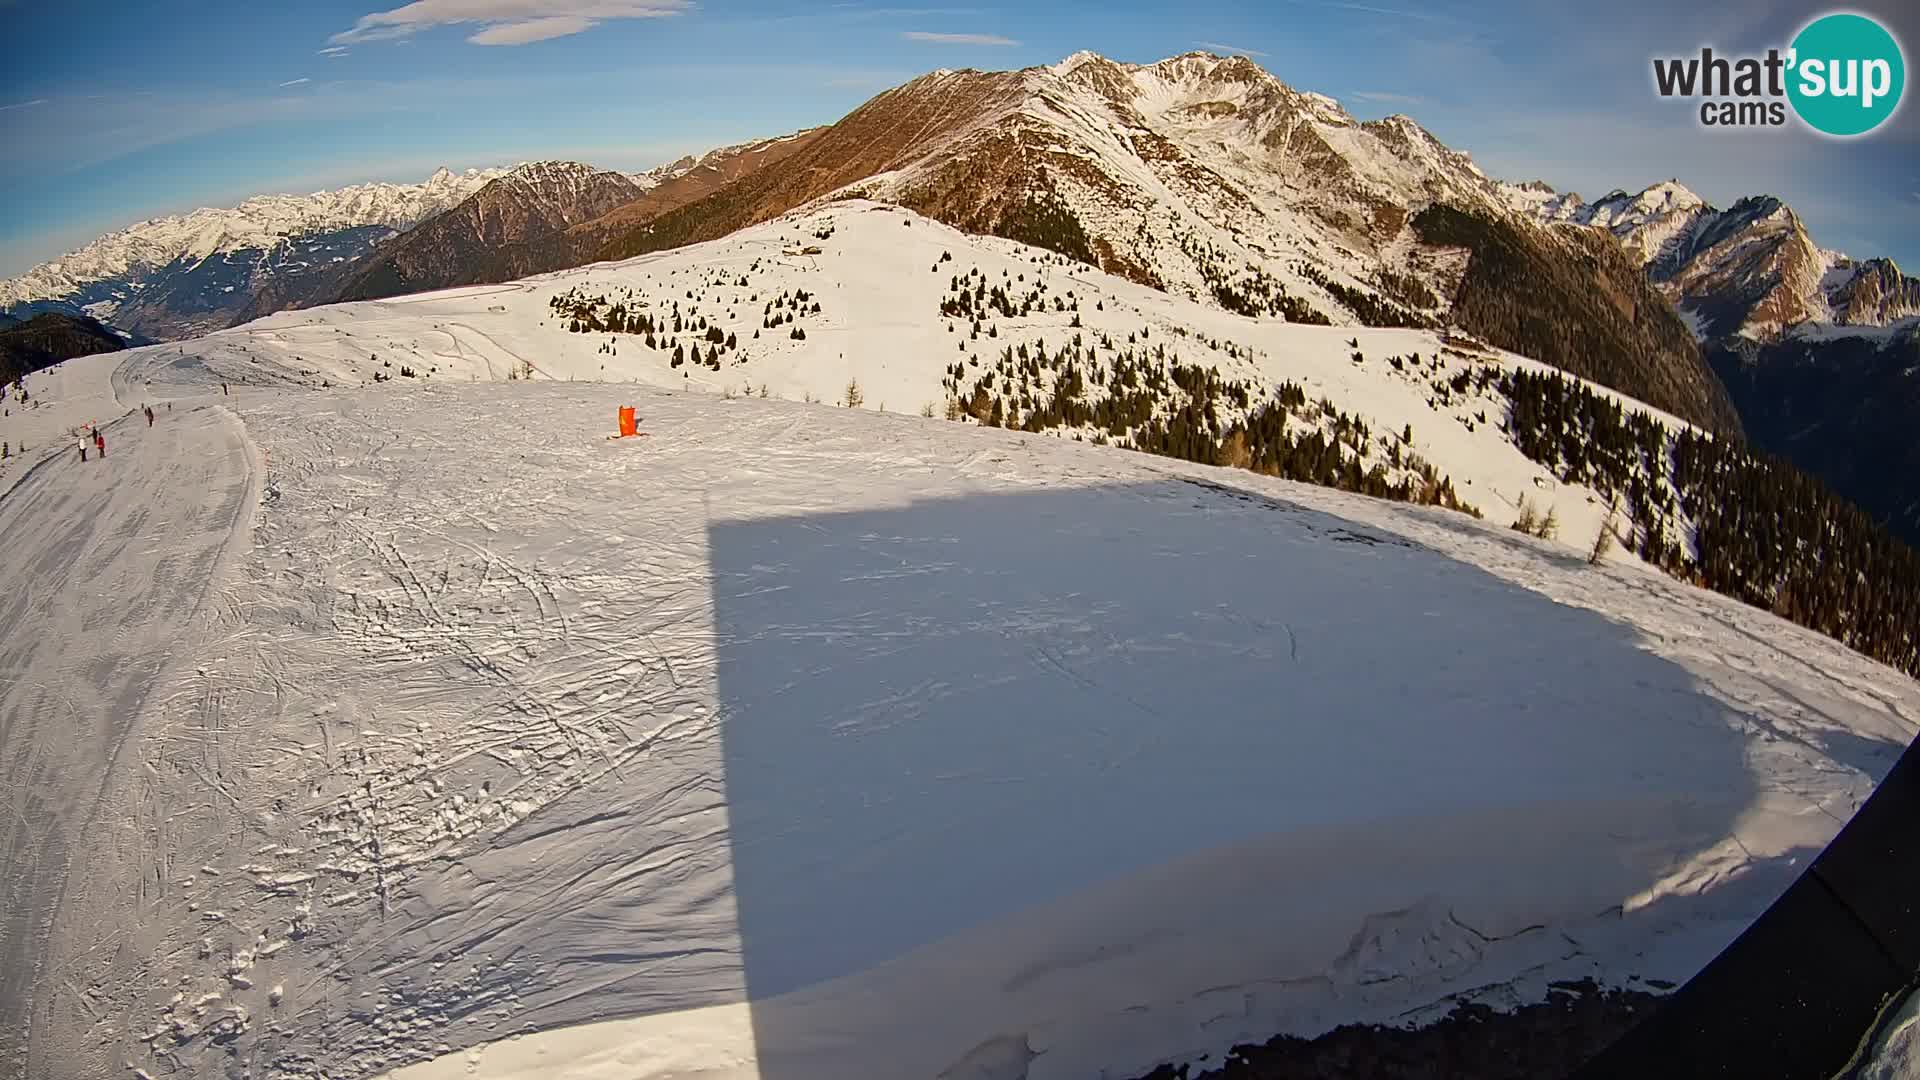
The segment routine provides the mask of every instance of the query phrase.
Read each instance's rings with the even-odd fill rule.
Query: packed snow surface
[[[29,449],[0,468],[6,640],[0,647],[0,839],[9,881],[0,936],[0,1051],[25,1076],[761,1077],[1134,1075],[1164,1061],[1216,1061],[1233,1043],[1364,1020],[1418,1022],[1464,999],[1518,1005],[1566,977],[1656,988],[1683,981],[1774,899],[1864,800],[1920,724],[1920,687],[1825,638],[1621,559],[1590,568],[1580,551],[1485,521],[1081,442],[913,416],[959,349],[932,306],[965,266],[1037,276],[1036,253],[856,206],[829,231],[805,216],[686,251],[502,286],[288,314],[199,340],[75,360],[29,379],[32,405],[12,403],[0,436]],[[1256,323],[1057,266],[1051,288],[1078,292],[1084,328],[1245,343],[1251,377],[1303,379],[1387,429],[1417,415],[1418,443],[1490,510],[1501,491],[1548,491],[1495,429],[1436,412],[1381,363],[1348,360],[1350,331]],[[623,285],[723,313],[715,281],[747,276],[751,293],[806,288],[823,299],[803,341],[769,333],[722,373],[670,367],[659,351],[562,328],[548,302],[570,288]],[[999,344],[1072,334],[1057,313],[1001,321]],[[1369,355],[1436,347],[1430,334],[1360,331]],[[69,428],[101,424],[109,456],[81,462]],[[852,379],[867,385],[865,409],[814,404]],[[644,437],[610,440],[618,406],[637,405]],[[760,327],[760,306],[736,297],[738,328]]]
[[[1920,1074],[1920,992],[1909,992],[1903,1001],[1891,1009],[1876,1039],[1863,1056],[1860,1070],[1854,1074],[1861,1080],[1900,1080]]]

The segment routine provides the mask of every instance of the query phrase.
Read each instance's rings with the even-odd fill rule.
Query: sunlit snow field
[[[1771,901],[1860,804],[1917,728],[1916,684],[1824,638],[1619,557],[1590,567],[1582,550],[1602,512],[1563,488],[1568,541],[1535,541],[1504,526],[1539,471],[1493,433],[1436,418],[1413,387],[1346,354],[1432,348],[1430,334],[1259,325],[1075,269],[1088,327],[1185,326],[1259,348],[1253,372],[1308,381],[1389,431],[1422,415],[1420,443],[1489,521],[1071,441],[912,415],[937,399],[951,338],[930,315],[951,273],[936,258],[1037,274],[1031,252],[855,206],[818,257],[781,257],[795,221],[679,253],[505,286],[283,315],[203,340],[77,360],[28,379],[39,404],[3,422],[29,455],[0,472],[0,533],[9,552],[0,683],[8,886],[0,937],[5,1043],[38,1075],[167,1074],[486,1076],[1121,1076],[1283,1032],[1432,1016],[1463,998],[1518,1005],[1571,977],[1646,988],[1683,981]],[[827,297],[818,333],[767,348],[743,369],[686,376],[638,350],[543,324],[549,296],[586,280],[692,285],[697,268],[758,260],[761,290],[801,283]],[[82,463],[61,432],[85,420],[104,425],[109,457]],[[362,385],[383,362],[438,367],[431,377]],[[631,404],[645,437],[610,441],[616,407]],[[854,379],[867,408],[814,404]],[[1023,339],[1064,333],[1063,317],[1007,330]]]

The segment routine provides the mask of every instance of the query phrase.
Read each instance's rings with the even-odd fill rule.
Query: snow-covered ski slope
[[[292,367],[310,384],[356,385],[409,367],[430,381],[501,380],[524,364],[536,379],[621,382],[842,403],[850,380],[859,382],[866,409],[945,415],[947,365],[964,363],[962,396],[1006,348],[1046,348],[1056,353],[1077,339],[1105,359],[1152,350],[1247,381],[1261,398],[1281,379],[1368,422],[1375,436],[1368,460],[1385,464],[1386,444],[1411,427],[1408,447],[1454,480],[1461,497],[1496,522],[1512,522],[1523,495],[1542,514],[1554,510],[1569,548],[1587,549],[1606,514],[1602,500],[1586,487],[1562,486],[1547,470],[1525,458],[1497,428],[1505,403],[1494,390],[1436,401],[1435,385],[1466,369],[1545,366],[1489,347],[1450,348],[1436,332],[1301,325],[1243,317],[1126,281],[1048,252],[997,238],[970,235],[889,205],[855,200],[810,208],[717,241],[614,264],[601,264],[513,283],[277,314],[203,342],[268,373]],[[634,334],[568,332],[572,316],[551,306],[554,298],[600,298],[667,323],[677,305],[689,329],[656,335],[656,349]],[[977,339],[967,317],[943,317],[940,306],[969,272],[974,286],[1040,298],[1026,315],[985,317]],[[712,350],[693,323],[697,317],[735,337],[715,370],[690,362],[675,368],[667,341]],[[768,304],[805,293],[807,311],[792,322],[764,328]],[[1648,408],[1677,432],[1683,422]]]
[[[1259,325],[1056,265],[1048,287],[1078,294],[1083,331],[1237,341],[1264,375],[1306,382],[1389,431],[1404,424],[1489,521],[1036,434],[919,417],[957,343],[934,309],[954,273],[1037,274],[1032,252],[853,206],[680,253],[498,287],[283,315],[201,340],[80,359],[28,380],[35,404],[0,421],[29,451],[0,472],[8,625],[0,693],[6,1067],[33,1077],[153,1075],[594,1077],[1125,1076],[1282,1032],[1434,1016],[1459,999],[1530,1002],[1557,978],[1654,987],[1683,980],[1769,903],[1853,812],[1920,726],[1920,686],[1822,637],[1624,560],[1590,568],[1579,551],[1507,530],[1499,492],[1547,491],[1493,428],[1429,412],[1419,388],[1380,363],[1423,335]],[[800,342],[736,298],[733,327],[749,360],[716,373],[554,325],[548,298],[585,284],[678,295],[742,273],[761,296],[804,288],[822,302]],[[1057,313],[996,320],[1000,344],[1071,334]],[[109,458],[82,463],[60,433],[81,420],[108,425]],[[624,404],[637,405],[646,438],[607,440]],[[851,378],[865,389],[863,410],[791,399],[838,397]],[[1585,497],[1556,488],[1564,519]]]

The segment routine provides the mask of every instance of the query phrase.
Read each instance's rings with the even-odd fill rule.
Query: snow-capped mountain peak
[[[1647,207],[1671,211],[1704,205],[1705,200],[1679,182],[1676,178],[1651,186],[1639,194],[1638,201]]]
[[[1705,200],[1675,180],[1668,180],[1648,187],[1637,193],[1617,189],[1586,207],[1583,213],[1576,218],[1584,223],[1609,225],[1625,221],[1643,222],[1660,215],[1684,212],[1706,206]]]
[[[1905,276],[1884,259],[1858,264],[1841,253],[1817,247],[1796,211],[1771,194],[1748,195],[1721,211],[1674,178],[1634,192],[1618,190],[1587,204],[1574,194],[1557,195],[1545,184],[1501,185],[1508,205],[1541,221],[1606,228],[1690,319],[1698,335],[1707,340],[1734,335],[1765,340],[1801,326],[1884,326],[1920,313],[1920,280]]]
[[[1708,208],[1706,201],[1676,180],[1667,180],[1634,193],[1619,188],[1590,203],[1583,202],[1576,193],[1568,193],[1559,201],[1556,219],[1608,228],[1618,234],[1638,229],[1674,215],[1682,215]],[[1514,201],[1539,206],[1532,198],[1521,196]],[[1538,193],[1551,193],[1551,188],[1541,185],[1532,191]]]
[[[517,164],[496,182],[517,188],[555,205],[564,205],[579,199],[597,188],[610,184],[622,190],[633,189],[633,182],[624,174],[573,161],[547,160]]]
[[[1105,60],[1098,53],[1088,50],[1079,50],[1053,65],[1049,69],[1056,75],[1063,77],[1071,75],[1077,68],[1086,63]]]
[[[509,178],[522,181],[543,181],[572,180],[592,176],[605,171],[581,162],[561,160],[544,160],[516,164],[505,174]]]

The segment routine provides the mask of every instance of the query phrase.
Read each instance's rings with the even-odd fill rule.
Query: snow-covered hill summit
[[[1310,326],[1246,317],[1101,272],[1038,248],[964,232],[887,204],[833,202],[689,248],[490,286],[278,314],[206,340],[201,349],[241,350],[272,372],[299,369],[308,383],[354,384],[409,377],[433,383],[511,378],[628,381],[738,395],[845,401],[851,384],[866,407],[1033,427],[1064,437],[1139,445],[1200,399],[1173,385],[1122,428],[1097,402],[1122,403],[1136,394],[1115,381],[1205,367],[1244,388],[1211,406],[1216,433],[1250,416],[1288,382],[1303,396],[1292,422],[1295,438],[1316,432],[1346,448],[1363,472],[1379,467],[1385,484],[1428,484],[1422,463],[1464,504],[1505,522],[1526,502],[1557,515],[1573,545],[1588,542],[1605,514],[1604,499],[1523,456],[1496,421],[1504,404],[1488,380],[1502,370],[1548,371],[1533,361],[1436,331]],[[1029,417],[1070,376],[1061,363],[1075,366],[1089,414]],[[1659,413],[1677,432],[1685,424]]]
[[[618,259],[720,237],[827,197],[859,196],[891,202],[962,229],[1031,243],[1177,296],[1238,313],[1305,324],[1419,328],[1453,324],[1727,433],[1739,430],[1732,409],[1679,318],[1653,293],[1640,268],[1601,233],[1549,229],[1510,208],[1506,189],[1405,116],[1361,123],[1324,95],[1294,89],[1246,58],[1191,53],[1150,64],[1124,64],[1083,52],[1061,63],[1012,71],[938,71],[881,93],[781,157],[702,198],[633,225],[603,248],[601,258]]]

